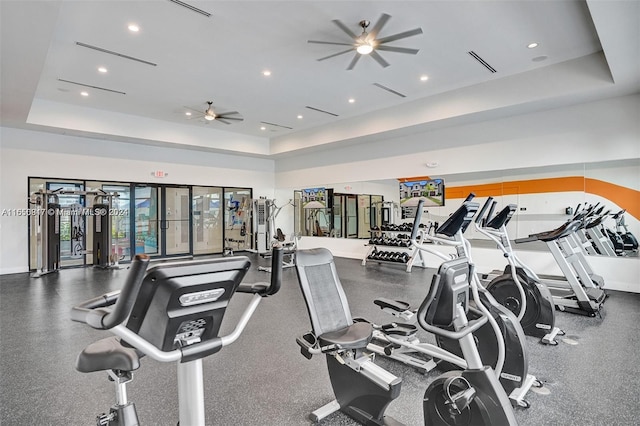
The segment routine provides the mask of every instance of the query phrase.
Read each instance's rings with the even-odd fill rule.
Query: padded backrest
[[[341,329],[350,326],[353,322],[346,297],[336,271],[332,254],[329,250],[322,248],[296,251],[295,261],[299,284],[306,302],[314,334],[319,336],[325,333]]]

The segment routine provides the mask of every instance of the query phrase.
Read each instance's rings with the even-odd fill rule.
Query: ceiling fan
[[[187,108],[199,114],[194,117],[193,114],[188,113],[186,114],[190,115],[190,119],[197,118],[195,119],[204,118],[207,124],[212,121],[216,120],[222,122],[226,124],[232,124],[229,120],[234,121],[243,121],[243,118],[239,117],[234,117],[240,113],[236,111],[225,112],[223,113],[216,113],[213,107],[213,101],[206,101],[207,107],[205,111],[198,110],[191,108]]]
[[[383,13],[368,33],[367,30],[370,25],[370,21],[366,20],[359,21],[359,25],[362,29],[362,33],[358,35],[352,32],[344,23],[337,19],[332,21],[337,26],[354,40],[350,43],[308,40],[309,43],[350,46],[349,49],[318,59],[320,61],[344,54],[355,50],[356,53],[346,70],[352,70],[362,55],[369,55],[383,67],[389,66],[389,63],[382,58],[378,51],[386,51],[410,54],[417,54],[420,49],[414,49],[401,47],[387,46],[386,43],[410,37],[415,35],[422,34],[422,29],[418,28],[411,30],[384,37],[377,38],[379,33],[390,18],[391,16]]]

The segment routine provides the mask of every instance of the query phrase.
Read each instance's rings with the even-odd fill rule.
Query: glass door
[[[192,188],[192,213],[193,255],[219,253],[223,252],[222,235],[223,231],[222,210],[223,203],[222,196],[222,189],[214,187],[196,187]]]
[[[76,194],[62,194],[57,196],[60,207],[59,217],[60,225],[60,267],[71,266],[84,265],[85,261],[86,245],[85,231],[86,233],[85,218],[81,211],[84,206],[84,196]],[[80,191],[84,191],[84,185],[79,183],[47,182],[47,190]]]
[[[250,189],[240,188],[225,188],[224,191],[224,236],[225,246],[237,250],[247,250],[252,249],[256,246],[251,236],[253,231],[251,214],[252,204],[252,194]]]
[[[131,222],[130,214],[131,194],[131,190],[130,185],[106,184],[102,184],[102,190],[109,193],[117,193],[119,196],[112,198],[112,208],[115,213],[111,215],[112,240],[113,252],[117,253],[119,261],[131,261],[131,238],[130,234]]]
[[[348,195],[345,197],[346,211],[346,238],[358,238],[358,227],[357,204],[357,195]]]
[[[370,238],[371,220],[371,195],[362,195],[358,194],[357,197],[358,202],[357,203],[358,211],[357,209],[358,223],[357,232],[358,238]]]
[[[135,254],[160,255],[159,238],[158,229],[159,231],[159,197],[158,188],[154,186],[140,185],[134,186],[134,210]]]
[[[162,187],[163,192],[162,215],[161,225],[163,246],[163,254],[167,256],[191,254],[191,229],[190,225],[191,209],[190,211],[191,199],[190,188],[186,187]]]

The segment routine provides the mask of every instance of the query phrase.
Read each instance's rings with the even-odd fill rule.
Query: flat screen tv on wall
[[[400,205],[403,211],[403,217],[411,217],[415,216],[415,210],[420,200],[424,200],[424,207],[439,207],[445,205],[445,187],[443,179],[401,179],[399,183],[400,197]],[[413,215],[410,215],[409,209],[413,211]]]

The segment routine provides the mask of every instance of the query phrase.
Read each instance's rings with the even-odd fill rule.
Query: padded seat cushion
[[[335,331],[325,333],[319,336],[319,339],[321,346],[325,346],[333,344],[339,345],[342,349],[354,349],[365,348],[367,344],[371,341],[373,329],[371,323],[361,322],[356,322],[349,326]]]
[[[94,342],[87,346],[79,355],[76,361],[76,370],[86,373],[91,372],[109,370],[133,371],[140,367],[139,357],[135,349],[123,346],[118,338],[114,336]]]

